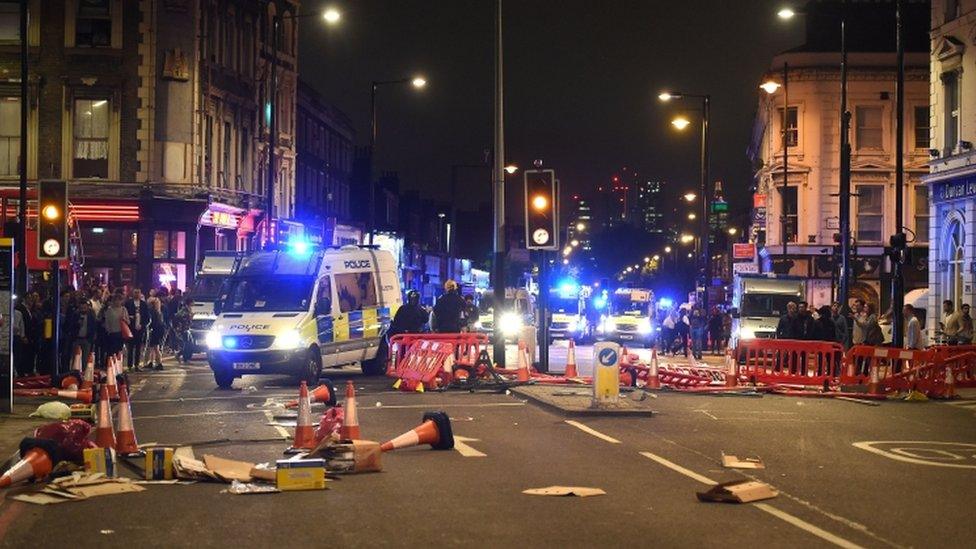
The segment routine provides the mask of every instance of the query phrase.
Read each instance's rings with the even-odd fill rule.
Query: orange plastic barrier
[[[812,385],[822,386],[834,382],[839,374],[843,355],[843,347],[838,343],[815,341],[778,339],[754,339],[740,341],[733,355],[738,364],[738,378],[749,383]]]
[[[453,379],[453,368],[459,364],[473,368],[475,364],[469,364],[472,357],[478,357],[483,347],[487,346],[489,340],[485,334],[469,333],[454,333],[450,334],[400,334],[390,338],[390,357],[386,374],[399,379],[397,385],[400,389],[408,391],[437,388],[449,384]]]
[[[942,345],[929,348],[935,353],[934,360],[953,364],[953,368],[957,376],[956,383],[956,387],[967,387],[971,388],[976,387],[976,374],[974,374],[974,366],[976,366],[976,345],[959,345],[951,346]]]
[[[891,390],[902,390],[912,384],[910,372],[914,370],[920,370],[923,376],[937,361],[937,354],[932,350],[908,350],[896,348],[861,345],[857,345],[848,350],[844,358],[844,366],[839,381],[841,385],[869,385],[871,376],[871,368],[878,368],[878,378],[882,380],[897,376],[895,380],[891,385]]]

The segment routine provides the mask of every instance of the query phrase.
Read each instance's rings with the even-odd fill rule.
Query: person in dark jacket
[[[82,370],[87,362],[94,343],[98,327],[98,322],[92,309],[91,304],[87,299],[81,299],[73,310],[68,314],[66,322],[67,335],[66,340],[70,342],[69,350],[73,354],[80,347],[82,359]]]
[[[395,315],[388,332],[390,336],[406,333],[422,333],[429,320],[429,313],[420,304],[420,294],[415,290],[410,290],[407,295],[407,301],[404,305],[400,307]]]
[[[830,306],[821,306],[817,311],[819,316],[813,323],[813,339],[820,341],[833,342],[837,341],[837,330],[836,325],[832,319],[832,314]]]
[[[717,355],[722,353],[721,344],[723,340],[723,316],[718,307],[713,307],[712,310],[711,315],[708,320],[708,330],[712,354],[716,354]]]
[[[434,307],[435,331],[439,333],[459,333],[464,323],[464,313],[467,306],[458,291],[458,284],[453,280],[448,280],[444,285],[445,293],[441,295]]]
[[[796,332],[797,322],[797,303],[790,301],[792,302],[787,303],[787,312],[780,319],[776,331],[776,339],[798,339]]]
[[[128,342],[127,357],[127,366],[129,370],[138,370],[141,366],[142,352],[148,328],[151,322],[151,314],[147,302],[144,300],[140,289],[136,288],[132,292],[132,297],[124,304],[130,320],[130,329],[132,333],[132,339]]]
[[[796,318],[795,339],[808,340],[818,339],[815,336],[815,319],[813,318],[812,311],[808,306],[807,302],[801,301],[798,305],[797,317]]]

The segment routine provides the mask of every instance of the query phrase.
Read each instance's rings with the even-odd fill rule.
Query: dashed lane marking
[[[133,417],[134,421],[142,421],[152,419],[174,419],[200,417],[213,416],[219,416],[239,414],[245,414],[264,413],[266,410],[234,410],[230,411],[214,411],[179,414],[168,414],[141,416]]]
[[[755,503],[754,507],[763,511],[772,516],[833,544],[846,549],[861,549],[862,546],[827,531],[771,505],[763,503]],[[674,471],[707,485],[717,485],[716,481],[688,469],[650,452],[640,452],[640,454]]]
[[[468,445],[467,442],[480,442],[480,439],[471,438],[455,435],[454,438],[454,449],[460,453],[464,457],[486,457],[486,454]]]
[[[565,423],[575,427],[593,436],[610,443],[617,444],[621,443],[619,440],[602,433],[583,424],[573,420],[566,420]]]

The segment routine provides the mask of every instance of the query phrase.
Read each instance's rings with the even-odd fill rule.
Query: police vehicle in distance
[[[392,317],[403,301],[393,255],[383,250],[353,246],[314,251],[302,241],[284,250],[256,252],[240,260],[222,289],[217,305],[217,318],[206,337],[209,363],[218,386],[228,388],[238,376],[256,374],[290,374],[311,384],[317,383],[323,368],[359,363],[366,374],[375,375],[384,372],[388,351],[384,338]]]

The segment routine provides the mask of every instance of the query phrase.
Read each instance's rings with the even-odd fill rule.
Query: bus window
[[[315,315],[327,315],[331,314],[332,306],[331,279],[327,274],[319,280],[318,293],[316,299]]]
[[[374,277],[372,272],[364,273],[351,273],[335,274],[340,310],[340,312],[345,313],[377,306],[377,297]]]

